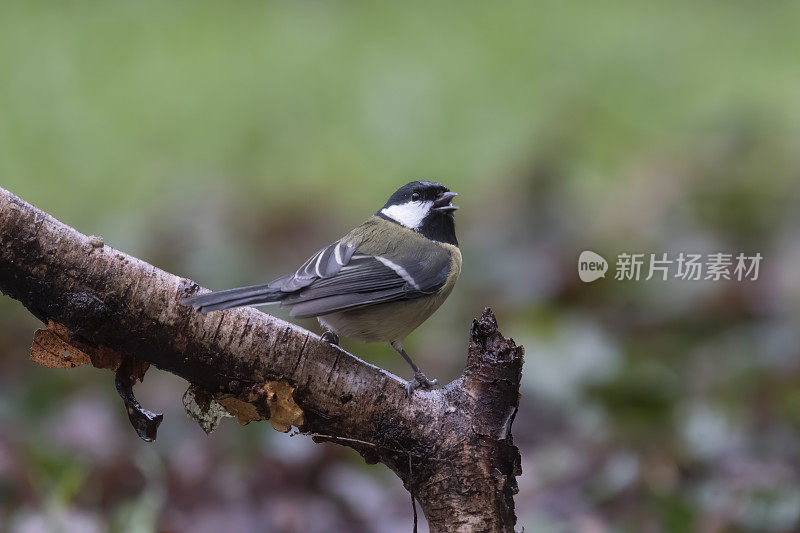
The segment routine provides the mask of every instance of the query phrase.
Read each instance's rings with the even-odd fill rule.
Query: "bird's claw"
[[[416,372],[413,380],[407,382],[407,395],[409,398],[415,389],[420,388],[427,390],[431,389],[438,384],[438,379],[429,379],[421,372]]]
[[[333,345],[338,345],[340,340],[337,334],[331,331],[325,331],[320,338],[321,340]]]

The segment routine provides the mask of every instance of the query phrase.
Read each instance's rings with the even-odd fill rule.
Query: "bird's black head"
[[[415,181],[403,186],[394,193],[376,215],[409,228],[431,239],[451,244],[458,246],[455,234],[454,219],[453,213],[458,207],[452,204],[452,200],[458,194],[451,191],[441,184],[429,181]]]

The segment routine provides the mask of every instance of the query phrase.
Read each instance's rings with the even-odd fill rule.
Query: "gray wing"
[[[310,257],[296,272],[280,277],[268,284],[268,288],[288,293],[297,291],[311,284],[315,281],[328,278],[338,273],[343,267],[349,263],[356,250],[356,246],[351,245],[339,240],[323,248]]]
[[[281,305],[291,307],[290,315],[300,318],[319,316],[345,310],[350,310],[375,304],[404,299],[416,298],[436,291],[444,284],[450,271],[450,257],[446,250],[439,247],[430,247],[422,253],[404,259],[393,254],[387,254],[380,256],[351,253],[350,261],[328,277],[317,277],[295,293],[287,296],[281,301]]]
[[[306,261],[296,272],[281,277],[267,284],[236,288],[193,296],[182,300],[182,304],[194,307],[201,313],[221,310],[248,305],[260,305],[279,302],[288,296],[292,295],[315,282],[327,279],[341,271],[343,267],[349,263],[357,247],[344,242],[344,238],[320,250]]]

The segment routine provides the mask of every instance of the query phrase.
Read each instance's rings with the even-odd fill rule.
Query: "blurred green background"
[[[779,532],[800,530],[800,269],[800,31],[800,4],[792,2],[560,2],[442,3],[292,2],[270,3],[5,2],[0,5],[0,184],[86,234],[100,234],[106,243],[213,289],[263,282],[283,273],[375,211],[395,188],[414,178],[436,178],[460,194],[457,221],[464,262],[462,278],[444,307],[410,338],[407,345],[429,375],[448,382],[463,368],[469,323],[487,304],[496,310],[502,331],[526,347],[522,407],[513,429],[524,467],[517,499],[518,528],[539,532]],[[382,467],[368,467],[350,450],[276,433],[265,423],[241,427],[229,420],[209,438],[183,414],[180,399],[186,383],[154,370],[136,392],[147,407],[167,413],[156,444],[141,443],[129,426],[109,373],[83,368],[68,371],[40,368],[26,359],[36,321],[16,301],[0,300],[0,530],[18,532],[410,531],[411,506],[399,480]],[[578,281],[575,262],[585,248],[614,259],[619,252],[760,252],[765,260],[756,282]],[[405,364],[386,346],[346,344],[354,353],[406,377]]]

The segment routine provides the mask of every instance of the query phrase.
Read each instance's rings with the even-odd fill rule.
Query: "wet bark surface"
[[[93,365],[114,370],[127,391],[135,372],[120,373],[120,368],[146,369],[147,363],[182,377],[245,422],[267,419],[280,431],[295,425],[317,441],[329,441],[354,448],[370,463],[380,462],[392,469],[419,503],[433,531],[514,531],[516,478],[521,473],[519,451],[513,443],[511,429],[518,406],[523,349],[499,333],[495,317],[488,308],[473,322],[466,367],[462,376],[442,388],[406,396],[405,381],[319,339],[317,335],[249,307],[198,315],[178,301],[203,289],[193,282],[166,272],[104,244],[101,239],[82,234],[0,188],[0,291],[22,302],[39,319],[68,333],[68,343],[89,356]]]

